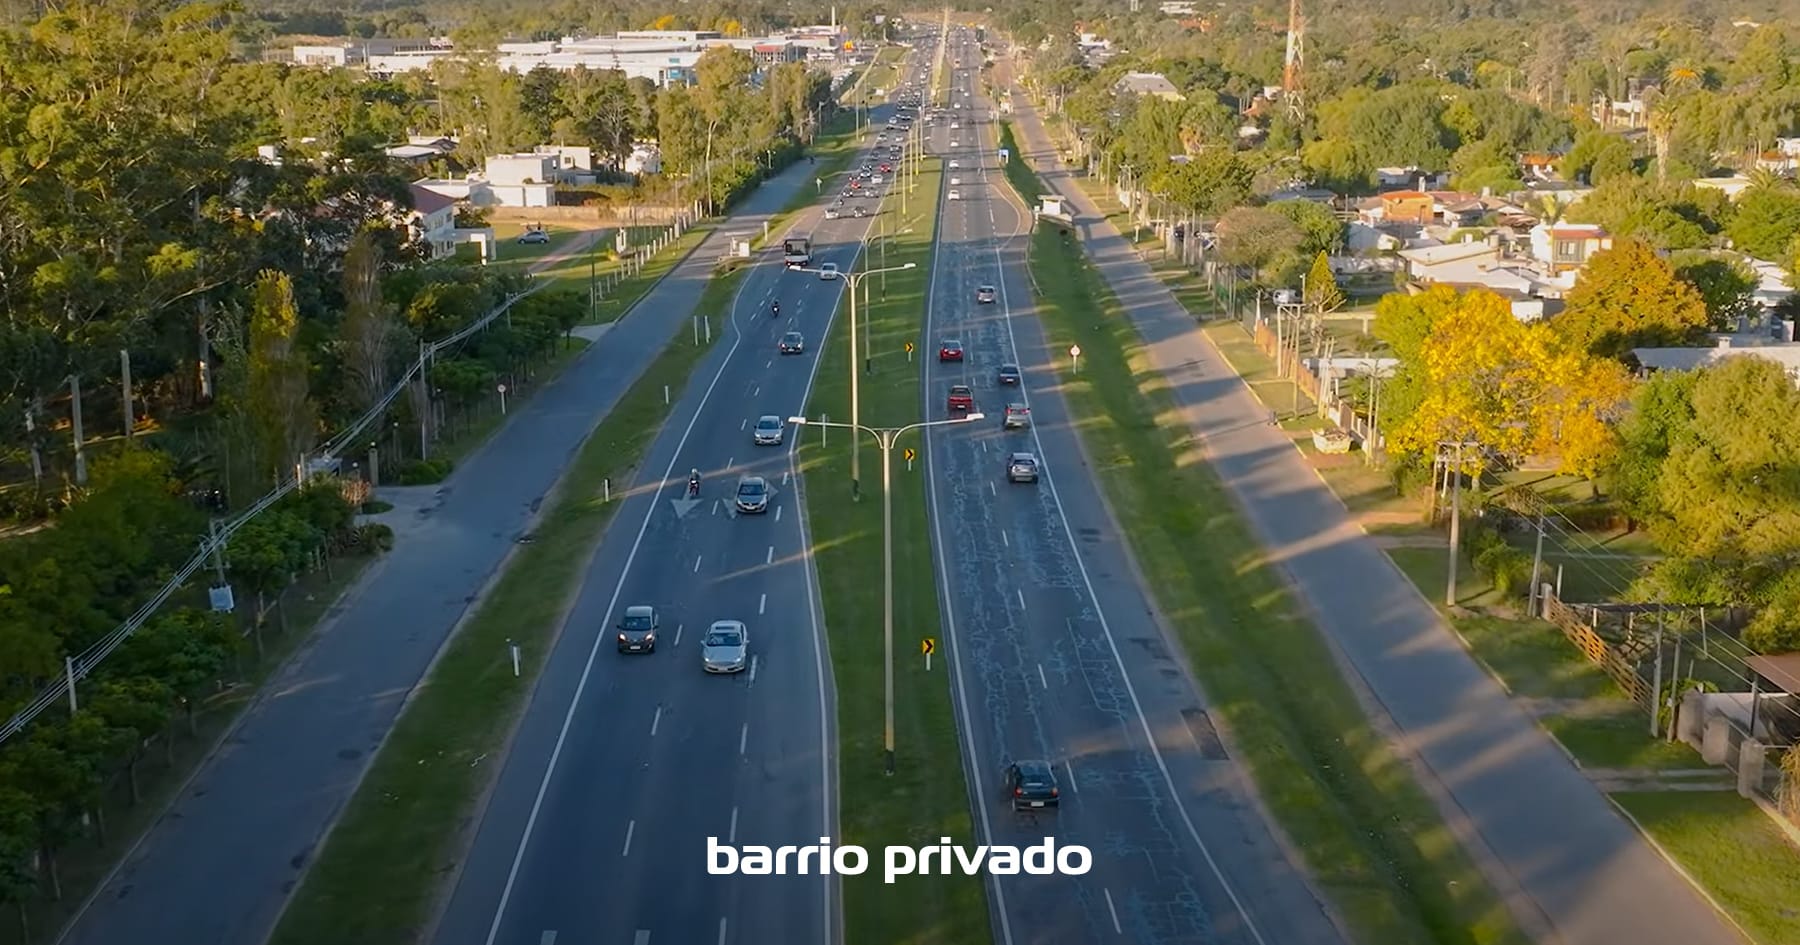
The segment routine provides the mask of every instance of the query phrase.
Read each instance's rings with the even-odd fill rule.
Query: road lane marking
[[[733,456],[728,458],[725,468],[726,472],[735,466],[735,456]]]
[[[596,635],[570,701],[533,801],[485,940],[486,945],[495,944],[538,818],[541,812],[563,750],[597,659],[604,636]],[[676,460],[697,426],[700,416],[743,341],[742,333],[735,333],[731,347],[713,376],[684,428],[662,477],[665,481],[674,475]],[[651,520],[653,507],[642,518],[621,573],[628,576],[640,550]],[[626,583],[622,578],[616,585],[605,612],[609,614],[615,611]],[[731,301],[734,312],[742,298],[743,286]]]
[[[751,395],[755,396],[759,393],[760,385],[753,383],[751,387]]]
[[[716,517],[717,514],[719,514],[721,506],[721,500],[715,499],[711,506],[711,514]]]
[[[682,632],[684,624],[678,624],[673,644],[673,646],[678,647],[681,640]]]
[[[540,937],[540,945],[554,945],[557,934],[555,930],[545,930]]]
[[[1109,890],[1103,888],[1103,892],[1111,917],[1112,923],[1116,933],[1122,934],[1122,928]]]
[[[771,564],[772,562],[774,549],[772,545],[770,545],[766,555],[765,564]]]
[[[752,655],[749,670],[749,683],[753,685],[755,681],[756,673],[759,659],[757,655]]]
[[[701,562],[704,556],[697,556],[693,569],[693,573],[697,573],[700,568]]]
[[[1022,589],[1016,589],[1016,593],[1022,611],[1026,609],[1025,599],[1022,593]]]
[[[766,612],[767,594],[763,593],[760,597],[759,602],[758,614],[762,615]]]
[[[991,494],[997,497],[997,487],[994,482],[990,481],[990,488]]]
[[[790,472],[784,470],[782,477],[781,483],[784,487],[788,484]]]
[[[719,933],[717,941],[719,945],[724,945],[727,934],[727,918],[721,917],[719,923]]]
[[[662,707],[658,706],[655,711],[650,732],[651,736],[655,736],[659,727],[660,719],[662,712]],[[1041,673],[1041,665],[1040,670]]]
[[[775,521],[779,522],[781,518],[782,510],[781,506],[777,505],[775,511]]]
[[[648,945],[650,938],[650,930],[636,930],[634,938],[634,945]]]
[[[984,453],[989,451],[989,443],[985,439],[980,441],[982,448]]]
[[[1071,762],[1065,759],[1065,767],[1068,773],[1068,778],[1072,792],[1078,793],[1078,785],[1076,781]]]
[[[628,830],[625,838],[621,855],[628,857],[635,829],[635,819],[628,822]]]
[[[747,429],[748,421],[746,417],[740,424],[740,431]]]
[[[748,724],[747,722],[742,725],[740,736],[740,756],[746,754],[747,746]]]
[[[734,806],[731,813],[730,823],[728,835],[728,843],[735,844],[735,837],[738,819],[738,808]]]
[[[1040,676],[1040,682],[1043,688],[1047,690],[1048,688],[1047,678],[1044,670],[1040,662],[1037,666],[1038,675]]]
[[[1010,541],[1006,532],[1002,531],[1001,533],[1003,542],[1003,546],[1010,547]]]

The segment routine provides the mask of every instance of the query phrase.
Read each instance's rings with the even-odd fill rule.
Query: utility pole
[[[1529,611],[1532,616],[1540,616],[1543,608],[1539,597],[1540,591],[1540,581],[1539,576],[1541,567],[1545,534],[1545,515],[1541,510],[1537,516],[1534,554],[1531,572],[1531,584],[1528,597]]]
[[[76,485],[85,485],[87,481],[87,468],[84,447],[85,436],[83,423],[81,393],[79,376],[73,375],[69,378],[72,398],[71,413]]]
[[[1467,441],[1458,441],[1452,444],[1441,444],[1454,447],[1454,466],[1446,473],[1452,477],[1452,513],[1450,525],[1448,571],[1445,605],[1451,607],[1455,606],[1460,536],[1460,499],[1464,452],[1464,447],[1480,445]]]
[[[128,349],[120,349],[122,394],[125,429],[125,435],[128,440],[134,438],[135,423],[130,356]]]

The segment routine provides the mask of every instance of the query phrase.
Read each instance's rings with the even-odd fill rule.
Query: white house
[[[455,230],[455,212],[456,198],[424,186],[422,181],[410,185],[414,207],[403,219],[413,238],[429,245],[431,257],[435,259],[454,254],[457,240]]]
[[[660,152],[654,145],[636,144],[624,163],[624,172],[632,174],[661,174],[663,164]]]

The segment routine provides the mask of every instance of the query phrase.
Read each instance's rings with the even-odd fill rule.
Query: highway
[[[723,333],[651,448],[595,559],[506,759],[433,940],[441,945],[725,945],[729,943],[833,943],[841,937],[836,880],[814,876],[740,878],[707,874],[707,837],[738,845],[805,844],[836,835],[834,709],[829,659],[800,503],[792,487],[794,433],[780,446],[753,446],[751,428],[759,416],[801,414],[844,282],[783,269],[777,238],[748,272],[728,312],[706,313]],[[796,229],[814,237],[814,267],[829,262],[851,270],[874,216],[823,221],[817,208],[803,214]],[[702,671],[699,642],[712,620],[737,619],[748,624],[751,663],[740,675],[711,675]],[[656,606],[662,625],[654,654],[616,653],[613,629],[628,605]],[[731,502],[739,475],[763,475],[775,489],[766,514],[736,515]],[[778,339],[789,329],[805,333],[805,354],[778,355]],[[691,467],[704,477],[699,501],[684,496]]]
[[[60,942],[72,945],[179,942],[185,945],[242,945],[264,941],[320,839],[354,789],[401,707],[454,626],[532,518],[577,448],[674,334],[685,327],[728,234],[754,231],[814,178],[803,161],[765,184],[726,222],[546,389],[516,407],[487,444],[462,462],[418,525],[351,590],[301,651],[273,677],[222,743],[66,929]]]
[[[1228,757],[1180,653],[1170,644],[1086,465],[1069,411],[1056,389],[1055,362],[1068,354],[1050,350],[1035,317],[1026,252],[1032,218],[1010,191],[998,163],[995,124],[970,118],[992,112],[973,95],[980,48],[969,37],[958,43],[956,86],[972,104],[933,128],[929,148],[956,162],[945,171],[961,199],[942,203],[928,316],[918,349],[934,356],[925,369],[925,417],[945,417],[948,385],[969,384],[985,422],[930,429],[925,457],[946,641],[978,828],[990,843],[1025,846],[1046,837],[1092,849],[1094,866],[1086,876],[1009,876],[990,879],[990,900],[999,945],[1117,943],[1276,945],[1344,942],[1296,864],[1290,862],[1249,794],[1246,774]],[[1011,813],[999,781],[1005,763],[1023,759],[1049,760],[1061,780],[1061,810],[1037,816]],[[1037,484],[1009,484],[1003,464],[1014,449],[1035,453],[1043,471]],[[1000,427],[1005,406],[1015,400],[1031,408],[1032,427],[1010,433]],[[961,340],[965,361],[936,363],[940,340]],[[996,370],[1008,362],[1022,367],[1021,387],[1001,387]],[[981,284],[999,288],[995,303],[976,303]]]
[[[1624,819],[1466,650],[1416,587],[1351,520],[1345,508],[1283,434],[1267,424],[1268,411],[1197,328],[1193,319],[1081,190],[1056,155],[1023,90],[1013,89],[1016,134],[1047,184],[1072,206],[1079,238],[1142,335],[1150,366],[1162,373],[1221,480],[1234,492],[1270,554],[1288,572],[1318,625],[1356,671],[1353,680],[1389,715],[1378,721],[1418,763],[1423,785],[1533,940],[1568,945],[1687,945],[1744,940]]]

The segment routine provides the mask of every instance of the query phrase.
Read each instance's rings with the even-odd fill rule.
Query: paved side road
[[[1346,511],[1282,434],[1267,425],[1267,413],[1173,297],[1073,181],[1048,142],[1039,118],[1020,90],[1013,92],[1020,146],[1053,189],[1073,205],[1081,240],[1143,336],[1152,363],[1169,379],[1183,415],[1201,439],[1216,470],[1246,510],[1251,524],[1299,587],[1321,630],[1344,654],[1428,771],[1428,784],[1453,820],[1476,835],[1465,839],[1534,938],[1571,945],[1690,945],[1743,941],[1737,932],[1641,838],[1460,645],[1415,587],[1350,520]]]
[[[581,443],[692,313],[730,234],[753,229],[812,181],[813,166],[802,161],[763,185],[728,225],[714,232],[556,381],[529,401],[417,513],[423,520],[335,610],[331,621],[267,686],[263,695],[61,937],[66,945],[131,945],[135,943],[246,945],[264,941],[321,836],[354,789],[401,707],[453,627],[529,521]]]

